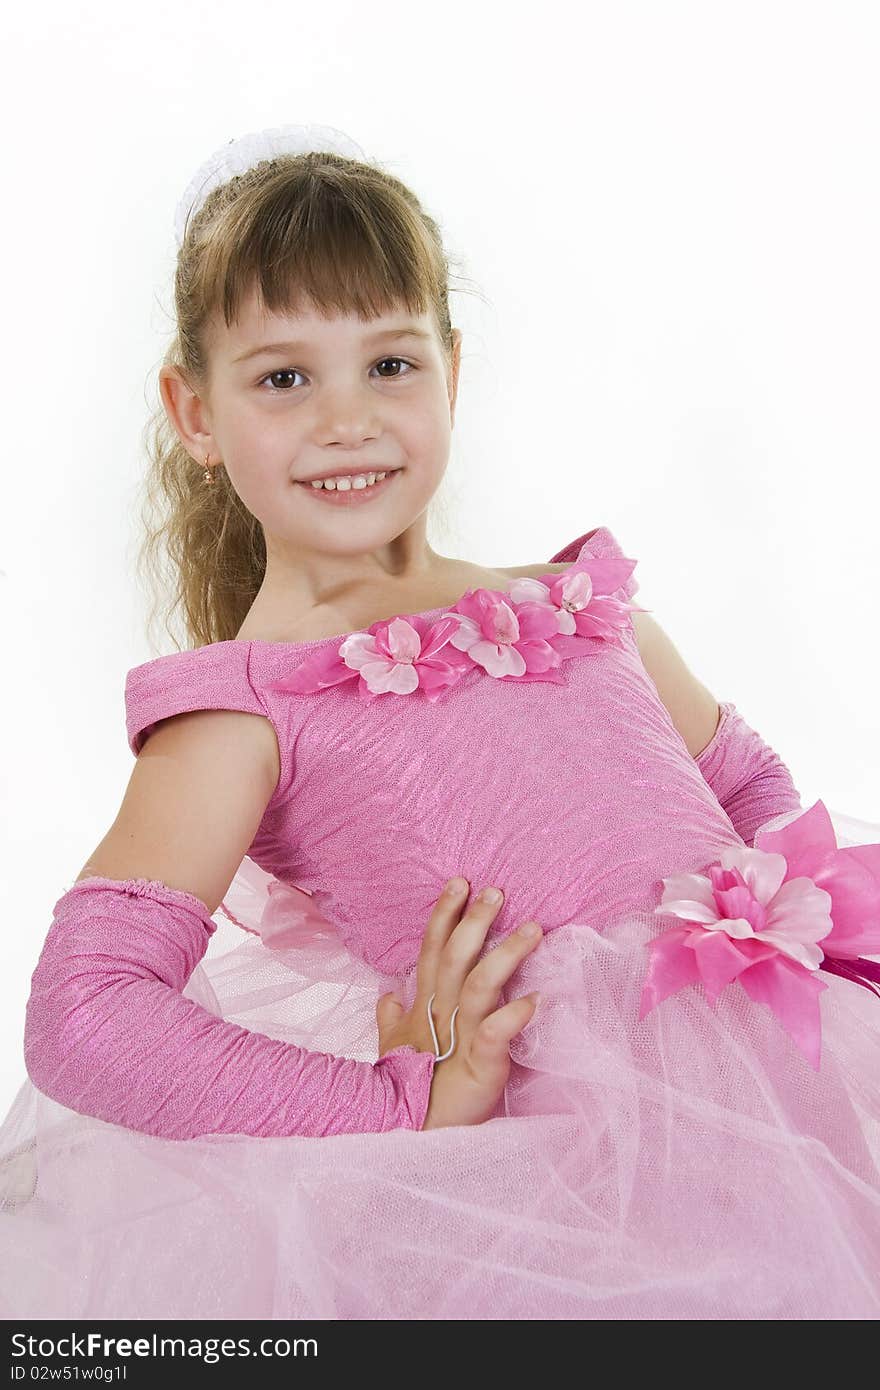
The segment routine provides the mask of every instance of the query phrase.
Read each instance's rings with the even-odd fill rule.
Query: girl
[[[409,190],[330,132],[291,128],[239,141],[199,170],[178,211],[177,334],[162,370],[151,485],[160,514],[144,553],[170,558],[191,648],[135,666],[125,682],[127,736],[137,761],[117,818],[56,908],[32,981],[24,1038],[28,1077],[2,1127],[3,1317],[442,1319],[872,1318],[880,1311],[880,1009],[870,987],[880,943],[880,845],[841,844],[822,801],[804,810],[785,764],[729,702],[717,704],[633,597],[635,564],[604,525],[583,532],[546,562],[502,571],[443,557],[426,540],[426,512],[447,464],[458,387],[461,334],[450,325],[447,265],[437,227]],[[246,937],[206,960],[218,908]]]

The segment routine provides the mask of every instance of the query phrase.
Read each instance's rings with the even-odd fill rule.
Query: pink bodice
[[[201,707],[246,710],[271,719],[282,757],[280,779],[247,855],[277,879],[305,890],[355,955],[389,974],[414,964],[430,911],[449,876],[464,875],[475,892],[489,882],[502,887],[506,898],[490,932],[489,941],[534,917],[547,932],[568,921],[591,922],[599,931],[627,906],[651,908],[659,901],[663,875],[701,869],[727,845],[743,843],[680,736],[641,661],[630,618],[618,642],[593,640],[587,653],[564,661],[559,682],[495,677],[477,666],[432,702],[420,691],[360,699],[351,680],[305,694],[268,689],[316,653],[338,649],[343,635],[306,642],[224,641],[154,659],[129,670],[125,688],[127,731],[133,753],[157,719]],[[600,526],[557,553],[550,562],[623,555],[611,531]],[[628,600],[639,586],[631,575],[615,595]],[[435,608],[418,616],[434,620],[449,610]]]

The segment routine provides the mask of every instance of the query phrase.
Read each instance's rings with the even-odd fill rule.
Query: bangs
[[[210,318],[221,313],[228,329],[238,320],[243,301],[255,290],[260,304],[270,313],[296,315],[311,307],[324,316],[353,313],[366,321],[402,306],[418,316],[444,299],[447,284],[438,280],[438,272],[448,273],[448,267],[436,265],[436,257],[418,219],[379,175],[374,180],[360,163],[354,177],[341,165],[322,163],[319,169],[304,167],[300,160],[241,193],[210,226],[198,260],[200,285],[191,287]]]

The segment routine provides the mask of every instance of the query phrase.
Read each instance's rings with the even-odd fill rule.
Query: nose
[[[341,389],[332,393],[328,392],[318,409],[317,440],[322,446],[337,445],[347,449],[357,449],[363,443],[376,439],[382,431],[375,398],[357,389],[347,391]]]

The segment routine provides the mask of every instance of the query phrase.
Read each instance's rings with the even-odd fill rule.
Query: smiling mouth
[[[316,480],[297,480],[298,484],[318,499],[337,505],[353,504],[373,498],[393,484],[393,479],[404,469],[400,468],[392,470],[381,470],[375,474],[334,475],[332,479]],[[374,482],[369,482],[370,476],[374,477]],[[336,485],[328,487],[328,482]]]
[[[323,485],[329,484],[338,486],[342,484],[361,487],[374,484],[377,480],[381,481],[388,473],[400,470],[392,469],[364,469],[338,474],[325,474],[315,478],[296,480],[305,484],[317,487],[319,483]]]

